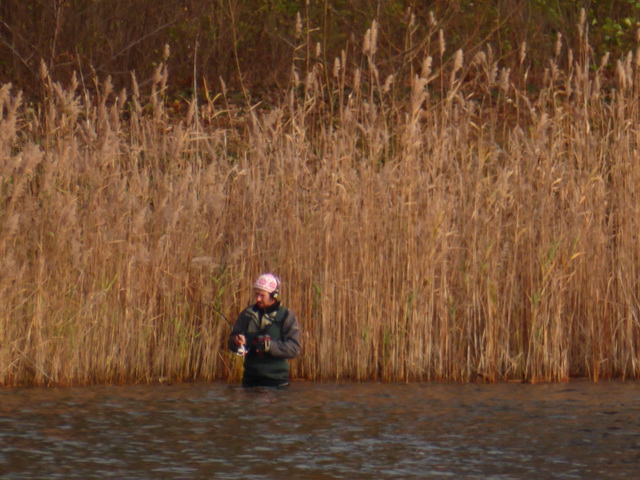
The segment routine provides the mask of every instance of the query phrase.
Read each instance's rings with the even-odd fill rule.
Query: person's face
[[[275,300],[271,296],[271,294],[263,290],[259,289],[254,289],[255,299],[257,306],[262,309],[266,309],[275,303]]]

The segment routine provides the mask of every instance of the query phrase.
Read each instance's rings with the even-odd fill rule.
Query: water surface
[[[0,479],[58,478],[63,479],[209,479],[428,479],[638,479],[640,474],[640,382],[572,382],[564,384],[540,385],[504,384],[333,384],[297,382],[288,391],[248,391],[234,385],[202,383],[175,385],[0,390]]]

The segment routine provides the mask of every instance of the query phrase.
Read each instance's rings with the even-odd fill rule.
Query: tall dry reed
[[[38,103],[25,102],[10,84],[0,89],[0,263],[0,384],[142,383],[162,379],[238,379],[240,360],[224,350],[230,322],[251,299],[250,282],[260,271],[273,270],[283,278],[285,304],[297,312],[304,331],[303,355],[293,363],[294,376],[314,380],[485,380],[560,381],[573,376],[638,378],[640,371],[640,238],[639,95],[638,53],[619,59],[593,59],[582,24],[580,51],[567,51],[562,44],[544,67],[526,68],[526,45],[521,50],[521,69],[502,68],[489,45],[471,59],[461,51],[447,55],[444,35],[434,29],[434,53],[404,75],[382,76],[376,62],[377,24],[366,33],[363,52],[345,52],[326,66],[315,56],[294,59],[291,86],[276,105],[233,105],[208,82],[204,98],[190,101],[185,115],[170,114],[164,96],[168,73],[161,64],[147,93],[140,92],[134,75],[129,90],[114,92],[107,78],[89,88],[73,78],[67,87],[55,82],[42,67],[43,98]],[[541,79],[534,93],[524,87],[532,76]]]

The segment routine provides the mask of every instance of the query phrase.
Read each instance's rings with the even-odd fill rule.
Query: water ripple
[[[287,391],[249,391],[220,384],[197,384],[162,386],[103,387],[56,389],[7,389],[0,391],[0,475],[2,479],[77,478],[162,479],[166,478],[275,479],[443,478],[496,479],[544,478],[565,479],[636,479],[640,458],[640,382],[596,384],[578,381],[560,385],[356,384],[345,385],[297,383]]]

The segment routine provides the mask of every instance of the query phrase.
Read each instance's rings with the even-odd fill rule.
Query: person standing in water
[[[242,383],[244,387],[267,387],[286,388],[290,382],[290,368],[288,360],[294,358],[300,353],[301,331],[295,314],[281,305],[280,279],[272,273],[263,273],[254,284],[255,303],[241,312],[231,331],[228,342],[229,350],[245,356]]]

